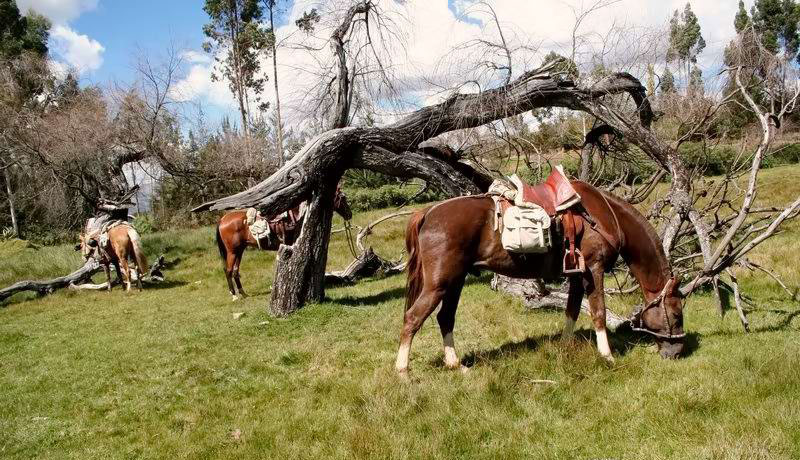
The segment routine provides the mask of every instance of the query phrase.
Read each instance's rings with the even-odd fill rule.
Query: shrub
[[[364,211],[392,207],[397,207],[414,203],[425,203],[442,199],[443,195],[432,190],[426,190],[420,194],[420,186],[408,185],[385,185],[372,189],[364,189],[362,188],[345,190],[350,207],[355,211]]]
[[[134,216],[132,223],[137,232],[141,235],[149,234],[155,232],[155,223],[152,214],[146,213],[141,213]]]

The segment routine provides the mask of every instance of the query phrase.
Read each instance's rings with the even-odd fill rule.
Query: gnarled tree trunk
[[[324,298],[324,282],[333,211],[331,203],[341,174],[333,174],[323,182],[322,187],[313,193],[307,209],[300,235],[293,246],[282,245],[279,249],[276,264],[276,273],[271,296],[270,311],[277,316],[284,316],[296,310],[306,303],[319,301]]]

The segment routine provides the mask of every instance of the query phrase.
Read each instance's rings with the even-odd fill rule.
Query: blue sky
[[[84,13],[70,24],[80,34],[85,34],[101,43],[105,48],[103,55],[103,65],[86,77],[96,82],[104,82],[113,79],[126,79],[130,77],[130,67],[136,47],[148,52],[160,52],[173,40],[179,48],[199,49],[203,41],[202,27],[207,17],[197,2],[160,0],[116,0],[114,1],[100,1],[95,9]]]

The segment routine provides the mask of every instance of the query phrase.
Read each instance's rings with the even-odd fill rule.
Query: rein
[[[664,301],[667,290],[670,286],[669,281],[664,286],[660,294],[646,305],[641,308],[637,308],[634,312],[630,320],[631,329],[634,331],[647,333],[656,337],[667,339],[678,339],[686,337],[686,333],[676,334],[672,334],[673,326],[669,320]],[[669,332],[666,334],[658,333],[642,327],[642,316],[645,311],[656,306],[660,306],[661,308],[665,323],[669,328]]]

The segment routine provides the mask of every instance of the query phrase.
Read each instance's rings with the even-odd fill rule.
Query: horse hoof
[[[399,379],[403,382],[410,382],[410,377],[409,372],[407,368],[403,369],[397,369],[397,374]]]
[[[239,300],[239,297],[235,295],[232,296],[232,301],[235,302]]]
[[[461,374],[465,375],[469,373],[470,372],[470,368],[462,364],[463,365],[460,365],[459,369],[461,373]]]
[[[614,356],[610,354],[608,355],[601,355],[608,363],[613,364],[615,363],[615,358],[613,357]]]

